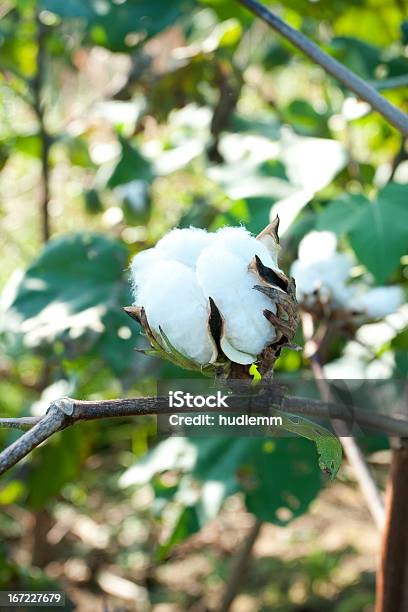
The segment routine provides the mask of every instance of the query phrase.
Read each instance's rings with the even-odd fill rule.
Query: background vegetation
[[[146,342],[120,307],[131,303],[126,270],[131,255],[152,245],[172,226],[216,228],[242,222],[255,234],[268,223],[271,207],[281,215],[285,270],[295,258],[300,238],[312,229],[335,231],[343,249],[353,252],[359,265],[354,272],[378,284],[397,283],[407,288],[408,158],[402,137],[382,119],[235,3],[224,0],[115,0],[40,0],[4,0],[0,7],[0,190],[1,268],[0,407],[2,416],[40,414],[56,397],[105,398],[154,393],[157,379],[190,376],[173,366],[134,352]],[[0,588],[63,588],[71,600],[67,608],[173,611],[217,609],[233,561],[255,518],[264,521],[248,579],[234,605],[236,610],[330,610],[352,612],[372,609],[377,535],[346,464],[335,483],[327,483],[318,466],[314,446],[306,440],[270,441],[247,439],[173,439],[157,444],[153,418],[87,423],[62,432],[6,476],[0,485]],[[276,7],[280,15],[385,94],[396,106],[408,110],[408,26],[406,5],[398,0],[285,0]],[[338,334],[327,358],[330,376],[406,376],[408,339],[403,315],[383,323],[361,327],[356,338]],[[301,353],[283,352],[277,370],[297,374],[308,371],[308,359]],[[366,447],[383,483],[388,459],[386,441],[376,440]],[[1,431],[2,444],[8,444],[19,434]]]

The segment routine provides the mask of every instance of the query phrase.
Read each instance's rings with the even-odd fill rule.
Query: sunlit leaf
[[[126,369],[131,359],[135,342],[135,327],[130,328],[128,316],[120,309],[130,301],[127,280],[124,273],[127,265],[128,255],[126,247],[118,241],[96,234],[84,233],[60,237],[48,243],[41,254],[25,272],[15,287],[13,279],[5,290],[7,304],[3,298],[5,313],[1,323],[4,334],[21,337],[26,347],[33,349],[51,349],[56,341],[61,340],[71,356],[93,350],[106,355],[107,360],[116,371]]]

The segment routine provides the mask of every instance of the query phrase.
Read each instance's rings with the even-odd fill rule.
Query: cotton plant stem
[[[234,600],[245,581],[251,559],[252,551],[264,521],[255,518],[255,521],[244,541],[234,560],[232,568],[220,607],[217,610],[217,612],[227,612],[229,611]]]
[[[0,455],[0,475],[14,465],[40,444],[62,428],[66,415],[61,410],[52,408],[43,418],[4,451]]]
[[[37,66],[36,74],[32,86],[34,100],[33,103],[33,108],[38,120],[39,128],[39,135],[41,147],[41,197],[40,206],[42,230],[42,238],[43,242],[48,242],[50,235],[50,224],[49,213],[50,191],[49,183],[50,167],[49,155],[50,153],[51,139],[46,127],[44,109],[42,97],[45,72],[46,51],[45,47],[46,27],[40,20],[39,14],[36,15],[37,38],[37,56],[36,60]]]
[[[350,432],[348,436],[340,435],[338,437],[348,461],[353,470],[353,472],[366,501],[369,510],[375,523],[380,530],[383,528],[385,518],[384,513],[384,505],[381,494],[366,462],[363,454],[357,442]],[[333,401],[333,397],[326,379],[323,368],[318,357],[318,346],[314,352],[310,357],[311,368],[322,399],[329,402]],[[306,344],[313,344],[314,328],[312,316],[308,313],[301,313],[302,325]],[[332,422],[335,429],[339,429],[344,431],[344,423],[334,418]]]
[[[40,417],[0,418],[0,427],[28,430],[15,442],[0,453],[0,474],[5,472],[53,434],[80,421],[134,417],[146,415],[161,415],[177,413],[190,413],[193,409],[186,407],[176,409],[168,407],[168,397],[139,397],[108,400],[98,400],[88,401],[62,397],[51,404],[46,415]],[[356,408],[351,411],[350,407],[337,403],[320,400],[288,395],[276,399],[272,384],[270,392],[259,396],[234,396],[234,406],[228,409],[235,412],[252,410],[252,414],[258,411],[263,415],[268,410],[271,404],[284,413],[328,419],[335,419],[368,427],[372,430],[395,436],[408,436],[408,421],[382,415],[378,415],[364,409]],[[219,412],[220,409],[207,407],[205,412]]]
[[[375,612],[399,612],[408,610],[408,481],[408,446],[406,441],[402,441],[397,449],[393,449],[390,473],[387,485],[386,496],[386,518],[382,541],[380,566],[377,575]]]
[[[377,90],[389,90],[408,87],[408,74],[400,75],[386,79],[380,80],[371,81],[370,84]]]
[[[325,52],[316,44],[302,33],[292,27],[269,9],[256,0],[237,0],[256,15],[320,66],[328,73],[332,75],[346,87],[367,103],[380,114],[403,135],[408,136],[408,115],[389,102],[372,86],[359,77],[349,69]]]

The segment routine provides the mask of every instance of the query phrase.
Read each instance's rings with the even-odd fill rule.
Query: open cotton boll
[[[327,231],[312,231],[302,238],[299,244],[298,251],[298,259],[305,263],[312,263],[328,259],[335,254],[337,244],[337,239],[334,233]]]
[[[344,302],[348,299],[349,293],[345,283],[349,277],[352,264],[350,257],[345,254],[335,253],[325,260],[305,261],[300,258],[293,263],[291,269],[291,275],[295,278],[296,284],[297,297],[301,301],[307,296],[311,296],[314,292],[318,290],[321,297],[326,299],[331,298],[335,300],[339,305],[344,306]]]
[[[368,317],[375,318],[382,318],[395,312],[404,302],[404,294],[402,288],[395,286],[391,286],[389,287],[378,287],[371,289],[360,295],[355,296],[351,303],[351,308],[354,310],[364,312]]]
[[[149,274],[144,276],[143,281],[138,287],[137,294],[137,303],[142,304],[150,327],[159,339],[159,327],[161,327],[174,347],[182,353],[200,364],[206,364],[214,360],[214,343],[208,331],[209,304],[197,282],[194,271],[185,265],[175,261],[159,261],[149,269]],[[139,280],[135,278],[136,285]]]
[[[211,244],[214,238],[214,234],[211,234],[201,229],[192,227],[183,229],[174,229],[162,238],[157,244],[155,248],[166,259],[180,262],[190,267],[194,268],[197,260],[203,249]]]
[[[221,342],[221,347],[228,358],[237,363],[250,364],[276,336],[275,329],[267,320],[263,314],[263,309],[268,309],[275,313],[277,308],[267,297],[253,288],[258,282],[256,277],[247,267],[247,262],[222,246],[215,244],[203,250],[197,262],[197,279],[206,296],[213,299],[224,321],[224,333]]]
[[[142,251],[135,255],[130,265],[132,283],[134,292],[137,293],[137,286],[142,283],[152,266],[156,264],[159,260],[163,258],[156,248],[151,248]]]
[[[273,260],[269,251],[261,242],[254,237],[243,227],[227,227],[219,229],[215,236],[214,244],[224,248],[244,261],[248,266],[256,254],[259,257],[264,265],[276,269],[277,267],[277,261]]]

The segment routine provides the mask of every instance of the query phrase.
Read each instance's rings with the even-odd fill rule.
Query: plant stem
[[[221,604],[217,612],[228,612],[232,604],[240,589],[245,581],[251,558],[253,547],[257,539],[263,523],[261,519],[256,519],[252,527],[244,541],[234,560],[234,563],[226,587]]]
[[[386,79],[371,81],[370,84],[377,90],[389,90],[401,88],[408,87],[408,74],[404,74],[400,75]]]
[[[408,137],[408,115],[390,103],[370,85],[324,51],[316,44],[302,33],[297,31],[275,14],[256,0],[237,0],[285,38],[323,68],[328,73],[332,75],[346,87],[367,103],[384,117],[392,125],[404,135]]]
[[[43,242],[48,242],[50,235],[49,206],[50,197],[49,180],[49,156],[51,140],[45,125],[44,108],[42,98],[45,70],[46,51],[45,47],[46,27],[41,21],[38,14],[36,15],[37,37],[37,69],[32,88],[34,97],[33,107],[36,114],[39,126],[39,135],[41,146],[41,198],[40,202],[41,218],[41,228]]]
[[[377,575],[376,600],[375,612],[401,612],[408,609],[408,447],[406,441],[399,448],[392,451],[392,460],[386,495],[386,518],[382,541],[380,566]]]
[[[338,435],[345,454],[352,468],[357,481],[367,503],[368,508],[377,527],[381,530],[384,524],[384,506],[381,494],[365,460],[366,459],[351,432],[346,435]],[[319,358],[319,351],[322,345],[316,345],[316,349],[310,357],[312,371],[322,399],[328,401],[334,401]],[[313,317],[308,313],[302,313],[302,326],[306,345],[313,345],[315,335]],[[332,419],[333,427],[338,427],[344,431],[344,424],[336,419]]]
[[[0,475],[19,461],[38,445],[58,431],[81,421],[95,420],[107,418],[127,418],[135,416],[191,413],[191,409],[187,405],[176,410],[169,406],[168,397],[139,397],[90,401],[62,398],[52,403],[43,417],[0,418],[0,427],[28,429],[19,439],[0,453]],[[284,413],[330,419],[335,419],[350,423],[356,423],[374,430],[396,436],[403,435],[408,437],[408,421],[377,414],[356,407],[351,410],[349,406],[329,401],[286,395],[279,399],[272,384],[269,392],[261,396],[234,395],[234,405],[227,409],[235,412],[251,410],[253,415],[257,410],[262,415],[272,405]],[[207,407],[206,412],[219,412],[219,407]]]

